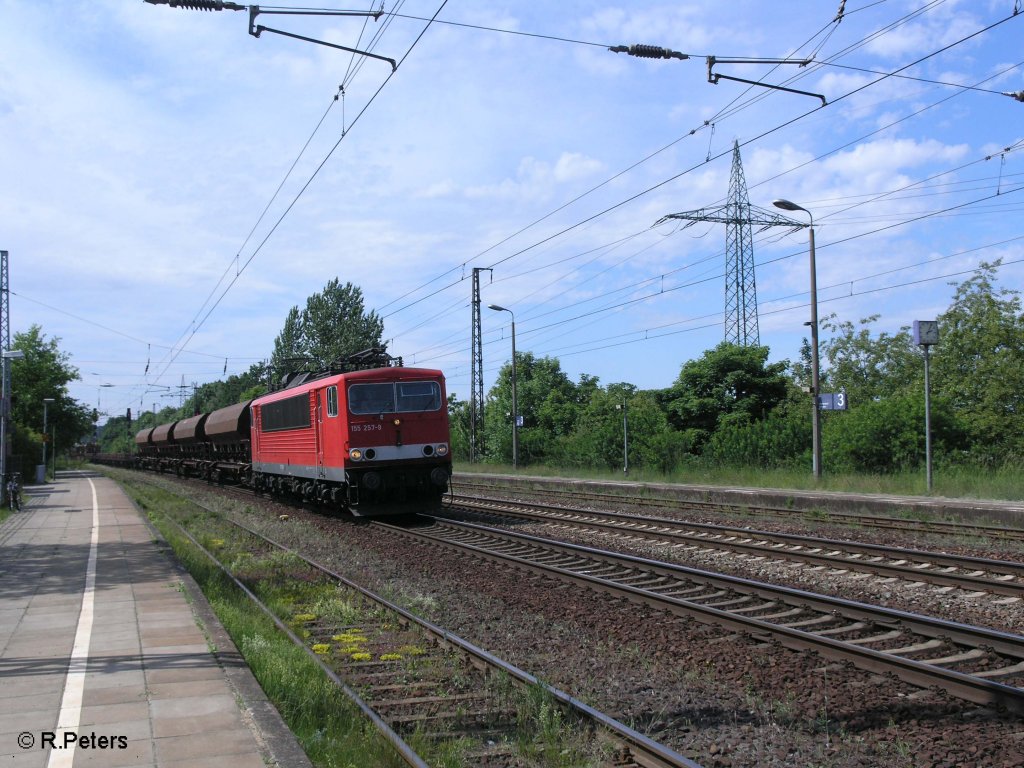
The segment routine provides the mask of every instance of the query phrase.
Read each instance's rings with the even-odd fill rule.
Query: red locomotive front
[[[362,371],[345,374],[339,407],[347,416],[348,435],[345,444],[344,464],[349,485],[357,489],[359,502],[377,504],[410,499],[437,501],[447,489],[451,472],[450,439],[444,378],[439,370],[392,368]]]
[[[324,503],[341,504],[355,513],[372,514],[411,510],[438,502],[447,488],[451,473],[449,430],[443,374],[439,370],[389,367],[331,375],[259,398],[252,405],[252,481],[257,488],[293,494]]]

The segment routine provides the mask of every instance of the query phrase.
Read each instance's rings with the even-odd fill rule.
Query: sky
[[[1024,102],[1003,94],[1024,92],[1024,11],[1019,0],[874,0],[603,2],[384,0],[381,17],[259,13],[254,22],[268,29],[253,37],[247,11],[203,12],[134,0],[0,0],[0,249],[8,250],[11,334],[39,325],[80,373],[69,394],[105,415],[177,405],[192,386],[240,373],[269,356],[288,312],[335,278],[361,287],[368,308],[382,315],[389,351],[411,365],[444,369],[450,394],[470,398],[472,271],[481,268],[483,378],[487,390],[511,355],[510,314],[487,309],[491,303],[513,310],[518,351],[556,358],[567,375],[652,389],[670,386],[682,367],[725,339],[726,225],[662,217],[725,205],[737,145],[751,205],[807,224],[808,214],[774,209],[776,198],[792,200],[814,216],[818,314],[836,324],[872,317],[876,335],[939,316],[978,264],[1002,259],[999,286],[1019,289],[1024,281]],[[753,230],[759,339],[774,361],[798,359],[811,311],[807,228]],[[651,59],[611,52],[609,46],[658,45],[690,58]],[[272,32],[278,30],[374,54],[376,59]],[[380,10],[364,0],[361,6],[320,5],[319,10]]]

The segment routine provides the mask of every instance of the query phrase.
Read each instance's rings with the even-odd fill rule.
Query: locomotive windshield
[[[438,381],[403,381],[399,382],[350,385],[348,390],[349,410],[353,415],[370,415],[388,413],[402,413],[438,411],[441,407],[441,395]]]

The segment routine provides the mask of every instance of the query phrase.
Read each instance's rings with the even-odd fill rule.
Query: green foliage
[[[827,361],[827,391],[846,391],[850,403],[859,405],[904,391],[910,388],[921,389],[923,376],[921,353],[913,344],[909,329],[904,327],[895,336],[884,333],[872,338],[868,325],[878,320],[878,314],[859,321],[862,327],[857,331],[850,321],[836,322],[834,314],[822,322],[823,328],[835,334],[821,344],[822,359]]]
[[[861,405],[847,413],[830,414],[823,431],[823,455],[825,467],[829,472],[867,472],[884,474],[912,469],[922,466],[925,456],[924,407],[923,391],[895,395]],[[964,446],[963,434],[947,402],[940,398],[933,398],[931,412],[933,451],[937,457]]]
[[[45,405],[46,431],[56,442],[47,448],[47,454],[52,455],[52,451],[62,452],[68,447],[93,435],[92,409],[71,398],[68,391],[68,384],[80,379],[78,370],[70,364],[70,355],[59,348],[59,338],[47,339],[39,325],[32,325],[28,331],[14,334],[12,349],[22,351],[25,358],[9,360],[11,379],[11,422],[13,426],[12,452],[10,469],[22,472],[24,478],[34,477],[34,465],[41,461],[44,412],[44,398],[53,398],[54,402]]]
[[[701,448],[724,421],[736,420],[737,425],[761,420],[786,397],[788,380],[785,374],[788,363],[767,364],[769,349],[765,347],[746,347],[724,342],[700,358],[685,363],[675,384],[662,394],[671,422],[678,429],[688,431],[696,448]]]
[[[1011,456],[1024,456],[1024,318],[1018,291],[995,288],[995,278],[1000,262],[982,264],[972,277],[958,286],[951,307],[939,316],[939,344],[933,349],[932,364],[934,391],[947,399],[968,430],[971,457],[987,465],[998,465]]]
[[[325,370],[340,357],[382,344],[383,321],[375,311],[366,312],[361,289],[349,282],[344,285],[335,277],[325,286],[324,290],[309,297],[303,310],[295,306],[289,312],[281,332],[275,340],[270,364],[276,376],[295,370]]]
[[[450,426],[451,452],[453,460],[468,461],[470,457],[470,413],[468,401],[457,401],[454,394],[448,396],[448,409]]]
[[[727,465],[772,468],[810,465],[812,411],[809,397],[801,393],[799,397],[794,396],[759,420],[751,420],[745,413],[740,417],[727,419],[711,437],[706,446],[704,453],[705,458]]]
[[[517,353],[516,375],[518,408],[525,422],[519,431],[519,456],[521,464],[542,463],[557,453],[559,439],[572,433],[579,415],[580,408],[598,384],[594,377],[584,377],[578,385],[573,383],[562,370],[557,359],[546,357],[538,359],[531,353]],[[511,363],[501,368],[496,384],[487,395],[484,413],[484,426],[485,448],[488,455],[500,461],[512,462],[512,424]]]
[[[212,411],[252,399],[267,392],[269,383],[269,367],[262,363],[255,363],[243,374],[229,376],[226,380],[207,383],[199,387],[193,398],[188,399],[180,413],[181,417]]]
[[[631,468],[647,468],[666,473],[676,466],[687,445],[683,436],[673,430],[652,392],[638,392],[631,384],[613,384],[604,389],[593,390],[587,403],[582,406],[573,433],[562,440],[560,454],[567,464],[579,467],[598,466],[610,469],[624,469],[624,438],[628,436],[629,464]],[[624,422],[623,404],[626,410]]]

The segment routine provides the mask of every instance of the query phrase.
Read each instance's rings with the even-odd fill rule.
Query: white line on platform
[[[64,749],[64,732],[76,732],[80,722],[85,681],[94,615],[94,601],[97,553],[99,533],[99,514],[96,488],[92,480],[87,478],[92,491],[92,528],[84,594],[73,647],[69,661],[69,666],[56,731],[55,746],[50,752],[47,768],[71,768],[74,759],[76,743],[72,742]]]

